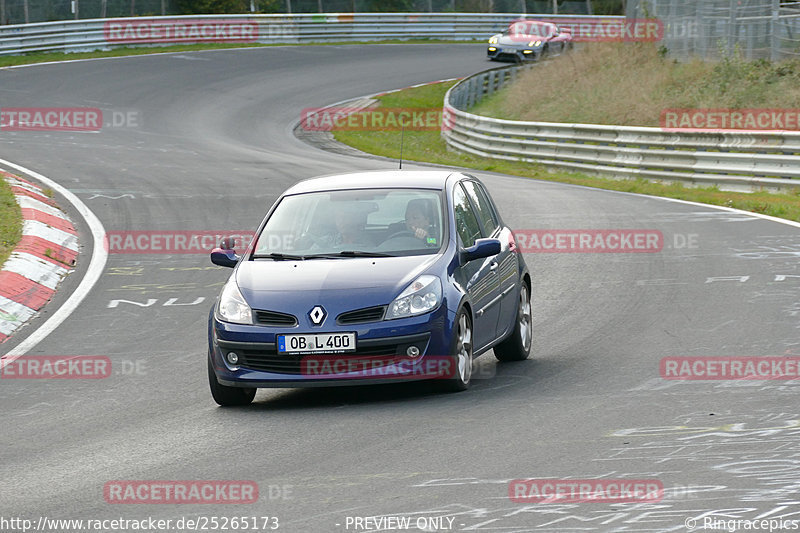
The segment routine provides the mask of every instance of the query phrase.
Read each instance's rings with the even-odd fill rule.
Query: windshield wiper
[[[371,252],[355,250],[346,250],[344,251],[321,254],[317,254],[306,256],[306,258],[331,258],[354,257],[396,257],[396,255],[379,252]]]
[[[267,258],[277,260],[305,260],[307,256],[279,253],[274,252],[267,254],[257,254],[252,256],[253,259],[263,259]]]

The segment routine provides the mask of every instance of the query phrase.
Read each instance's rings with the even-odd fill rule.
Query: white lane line
[[[88,294],[100,278],[107,262],[108,254],[103,242],[105,230],[101,222],[96,216],[75,194],[51,179],[19,165],[0,159],[0,164],[7,166],[30,176],[58,192],[75,207],[86,222],[92,235],[93,243],[93,253],[85,275],[76,289],[62,306],[57,309],[44,323],[17,346],[6,354],[0,363],[1,368],[28,352],[44,339],[71,315]]]
[[[747,215],[749,216],[800,228],[800,222],[793,221],[785,219],[738,209],[724,206],[720,206],[689,201],[671,198],[661,197],[657,197],[657,198],[668,201],[696,206],[709,207],[720,210]]]
[[[599,191],[619,195],[626,195],[663,201],[665,201],[729,212],[800,228],[800,222],[794,221],[730,207],[691,201],[659,196],[608,189],[604,189],[583,185],[572,184],[521,176],[510,175],[493,172],[484,172],[464,167],[453,166],[448,168],[458,169],[506,178],[520,178],[563,187],[584,189],[582,190]],[[427,165],[431,166],[430,164],[414,161],[413,164]],[[444,165],[432,165],[439,167]]]

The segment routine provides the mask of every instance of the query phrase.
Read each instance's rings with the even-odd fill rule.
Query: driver
[[[417,239],[425,239],[430,235],[431,227],[431,220],[426,212],[424,200],[411,200],[407,207],[405,217],[405,223],[406,229],[414,234]]]
[[[426,240],[430,237],[435,237],[432,225],[432,217],[430,211],[430,203],[425,199],[415,199],[409,201],[406,208],[405,217],[403,222],[394,223],[389,226],[389,235],[396,233],[406,231],[412,233],[417,239]]]

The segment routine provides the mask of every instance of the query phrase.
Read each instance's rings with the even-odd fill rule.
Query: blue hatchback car
[[[299,182],[281,195],[264,218],[253,240],[239,257],[230,238],[210,254],[213,264],[234,268],[210,313],[208,332],[208,374],[212,397],[221,406],[250,404],[258,388],[352,385],[435,379],[451,390],[465,390],[470,384],[473,358],[491,349],[501,362],[527,359],[532,335],[529,273],[511,230],[505,225],[484,186],[471,175],[444,171],[382,171],[320,177]]]

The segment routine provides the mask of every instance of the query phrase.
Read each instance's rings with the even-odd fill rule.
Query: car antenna
[[[401,124],[401,137],[400,150],[399,169],[402,170],[402,166],[403,158],[402,160],[403,150],[404,130],[404,125]]]

